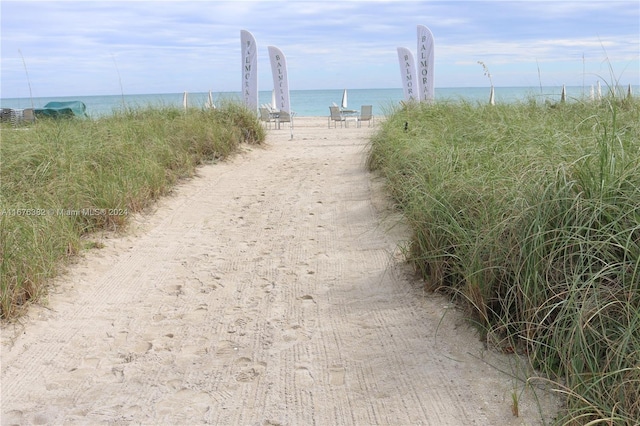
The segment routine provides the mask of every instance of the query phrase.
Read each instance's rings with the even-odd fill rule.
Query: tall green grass
[[[412,228],[414,233],[406,254],[431,288],[444,291],[471,307],[476,322],[482,326],[483,336],[503,350],[526,353],[534,366],[545,375],[567,399],[567,410],[558,423],[575,424],[640,424],[640,102],[636,99],[619,100],[612,97],[599,102],[574,102],[543,106],[534,101],[496,106],[465,103],[436,103],[430,106],[410,104],[392,113],[372,140],[368,164],[386,177],[390,190]]]
[[[240,105],[229,103],[216,110],[161,108],[131,109],[96,120],[40,120],[32,126],[15,129],[3,126],[0,157],[0,317],[10,318],[18,314],[23,304],[43,294],[47,281],[57,273],[65,260],[79,252],[83,247],[84,236],[100,229],[117,229],[126,226],[128,216],[143,209],[159,197],[167,193],[178,180],[192,176],[198,165],[231,155],[244,142],[257,144],[264,141],[265,132],[256,116]]]

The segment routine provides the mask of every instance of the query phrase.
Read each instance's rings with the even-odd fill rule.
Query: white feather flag
[[[432,33],[425,25],[417,25],[417,66],[419,82],[419,95],[420,101],[433,101],[435,95],[434,90],[434,39]]]
[[[241,30],[242,74],[242,94],[246,107],[251,110],[257,112],[258,108],[258,94],[257,51],[256,41],[253,35],[249,32],[245,30]]]
[[[276,97],[276,108],[281,111],[284,111],[291,114],[290,103],[289,88],[287,72],[286,58],[279,48],[272,46],[268,46],[269,55],[271,64],[274,86]]]
[[[398,47],[397,49],[404,95],[405,101],[413,101],[418,100],[419,96],[416,77],[416,69],[413,55],[409,49],[402,47]]]

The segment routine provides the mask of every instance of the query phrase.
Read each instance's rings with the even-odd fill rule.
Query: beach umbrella
[[[215,109],[215,106],[213,102],[213,99],[211,89],[208,94],[208,98],[206,104],[205,103],[206,108]]]
[[[188,95],[186,91],[185,91],[183,95],[183,106],[186,112],[187,108],[188,100]]]
[[[341,107],[344,109],[346,109],[348,106],[347,89],[344,89],[343,95],[342,98]]]
[[[490,91],[490,97],[489,101],[490,105],[495,105],[495,94],[494,87],[492,84]]]
[[[566,88],[564,84],[563,84],[562,88],[561,97],[561,102],[565,102],[566,100]]]

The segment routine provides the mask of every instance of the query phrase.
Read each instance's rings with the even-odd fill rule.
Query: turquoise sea
[[[4,108],[21,109],[34,107],[39,108],[51,101],[81,101],[85,103],[88,115],[94,119],[127,108],[139,108],[151,106],[172,106],[183,107],[183,93],[168,93],[163,94],[116,95],[26,98],[10,98],[0,99],[0,106]],[[328,116],[330,104],[341,104],[343,89],[332,90],[294,90],[290,92],[291,107],[297,116]],[[392,88],[388,89],[348,89],[348,109],[360,109],[360,105],[373,105],[373,113],[379,116],[388,113],[403,100],[403,93],[401,88]],[[533,99],[542,102],[547,101],[556,102],[560,100],[562,87],[495,87],[495,103],[508,103]],[[453,102],[463,100],[474,102],[488,102],[490,92],[489,87],[463,87],[461,88],[435,88],[436,100]],[[589,99],[592,87],[566,87],[568,101],[574,99]],[[212,92],[214,105],[229,100],[241,101],[240,92]],[[209,93],[188,93],[188,107],[204,107]],[[271,104],[271,91],[260,91],[259,96],[259,104]],[[632,86],[632,92],[636,97],[640,92],[639,86]],[[623,86],[619,91],[625,96],[628,88]],[[601,90],[603,94],[610,88],[603,86]]]

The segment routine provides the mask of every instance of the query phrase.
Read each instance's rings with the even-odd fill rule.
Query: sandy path
[[[160,202],[154,214],[136,218],[131,233],[123,237],[103,237],[104,248],[90,252],[56,283],[47,307],[34,306],[20,324],[2,325],[2,424],[341,425],[485,425],[540,424],[539,412],[528,391],[521,395],[522,385],[487,364],[491,363],[511,372],[515,361],[489,352],[442,298],[425,294],[399,257],[396,245],[406,236],[386,208],[380,185],[363,167],[369,128],[327,129],[326,118],[299,119],[292,142],[287,129],[269,131],[266,148],[249,148],[228,162],[201,168],[198,178],[181,185],[174,195]],[[522,398],[519,419],[511,415],[511,395],[515,390]]]

